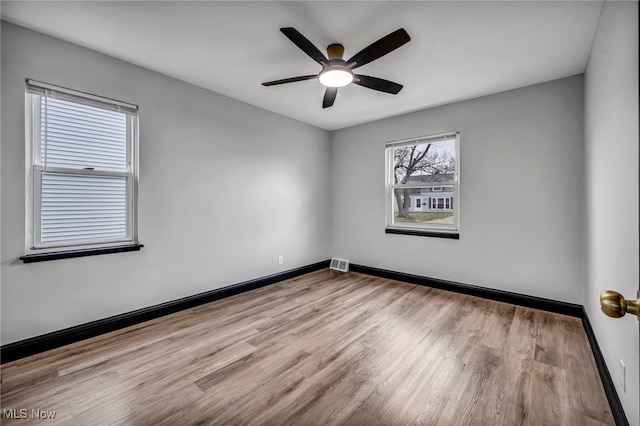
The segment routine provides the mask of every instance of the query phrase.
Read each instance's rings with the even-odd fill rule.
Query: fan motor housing
[[[328,58],[329,60],[338,59],[342,59],[344,54],[344,48],[342,44],[341,44],[335,43],[337,44],[332,44],[327,47],[327,52]]]

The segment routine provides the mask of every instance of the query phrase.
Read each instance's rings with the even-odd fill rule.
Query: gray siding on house
[[[412,212],[416,211],[423,212],[452,212],[454,209],[454,193],[451,191],[444,191],[439,192],[426,189],[409,188],[402,192],[407,191],[411,200],[409,211]],[[398,209],[396,200],[394,196],[394,210]],[[447,199],[450,201],[443,201]],[[436,204],[434,208],[434,203]]]

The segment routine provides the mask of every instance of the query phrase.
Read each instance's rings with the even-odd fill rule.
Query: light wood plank
[[[2,408],[57,410],[53,424],[87,425],[230,424],[238,425],[273,424],[542,425],[614,425],[613,420],[580,319],[360,274],[323,270],[177,313],[2,366]],[[3,424],[40,424],[37,419],[20,420],[3,419]]]

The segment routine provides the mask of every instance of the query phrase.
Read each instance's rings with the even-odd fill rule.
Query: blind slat
[[[45,244],[88,240],[93,239],[115,239],[127,237],[127,177],[110,178],[93,176],[67,175],[43,172],[41,176],[41,241]]]
[[[42,96],[40,100],[41,104],[41,163],[47,167],[59,167],[83,169],[89,167],[99,170],[112,171],[127,171],[127,145],[126,114],[116,111],[109,111],[86,105],[81,105],[69,101]]]

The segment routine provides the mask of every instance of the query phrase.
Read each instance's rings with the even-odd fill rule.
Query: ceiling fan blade
[[[404,29],[400,28],[375,42],[363,49],[346,62],[348,64],[355,62],[355,64],[352,68],[356,68],[366,64],[383,56],[398,48],[406,43],[410,41],[410,37]]]
[[[403,85],[387,80],[369,76],[363,75],[354,75],[354,83],[364,87],[375,90],[392,94],[397,94],[403,87]]]
[[[263,86],[270,86],[282,84],[295,82],[314,79],[318,78],[318,74],[313,74],[315,75],[311,75],[301,76],[289,78],[262,83]]]
[[[300,33],[295,29],[291,27],[286,27],[279,30],[286,36],[297,46],[318,63],[323,64],[321,62],[328,63],[328,60],[320,50],[316,47],[307,39]]]
[[[322,107],[324,108],[331,107],[333,104],[335,100],[337,93],[337,88],[327,87],[323,100],[323,104]]]

